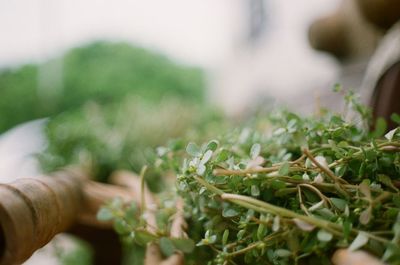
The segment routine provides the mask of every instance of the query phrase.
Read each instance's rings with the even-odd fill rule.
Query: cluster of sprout
[[[297,264],[331,264],[330,256],[337,248],[363,249],[390,264],[400,264],[400,129],[396,128],[385,134],[382,121],[372,133],[364,126],[369,116],[368,110],[354,100],[354,94],[349,94],[346,99],[359,115],[359,122],[348,122],[341,115],[323,111],[317,116],[304,118],[287,111],[270,114],[267,118],[256,119],[251,126],[232,130],[215,139],[201,145],[189,143],[184,151],[165,147],[161,149],[157,166],[174,171],[177,177],[175,187],[168,193],[171,198],[181,198],[184,202],[186,219],[189,226],[188,235],[196,244],[192,254],[187,256],[187,264],[272,264],[276,265]],[[147,240],[158,242],[163,250],[166,232]],[[122,207],[117,207],[126,220],[136,219],[127,217],[129,209]],[[171,218],[164,218],[159,226],[167,229]],[[142,226],[136,224],[124,233],[136,231]],[[400,117],[394,114],[392,119],[399,123]],[[108,217],[118,220],[116,213]],[[160,213],[169,207],[160,207]]]

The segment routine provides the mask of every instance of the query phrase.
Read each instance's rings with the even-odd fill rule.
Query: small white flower
[[[309,232],[310,231],[314,230],[315,226],[316,225],[311,224],[297,218],[294,218],[293,220],[294,222],[301,230]]]
[[[319,164],[326,168],[328,168],[328,164],[325,158],[326,157],[320,156],[316,156],[315,159]]]
[[[324,179],[321,174],[319,174],[314,178],[314,182],[317,183],[323,183],[324,181]]]
[[[189,164],[190,167],[194,167],[197,168],[200,163],[200,159],[197,157],[196,157],[190,161]]]
[[[324,202],[322,199],[321,201],[315,204],[308,209],[311,213],[312,212],[316,210],[321,208],[323,206]]]
[[[302,176],[303,180],[308,180],[306,181],[310,180],[310,178],[308,174],[306,173],[305,172]]]
[[[258,156],[257,157],[249,161],[246,167],[246,169],[249,169],[260,168],[261,166],[265,161],[264,157]]]

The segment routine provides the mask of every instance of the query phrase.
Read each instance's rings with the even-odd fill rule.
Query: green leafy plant
[[[73,241],[74,245],[71,249],[65,249],[58,245],[57,239],[54,244],[56,255],[59,259],[60,264],[65,265],[88,265],[93,264],[92,250],[89,245],[85,242],[77,238],[71,237],[73,238],[69,239]]]
[[[184,253],[191,253],[196,245],[193,240],[186,238],[177,238],[169,236],[169,227],[165,226],[176,212],[174,201],[169,200],[165,200],[161,206],[161,210],[156,213],[157,226],[152,233],[146,228],[148,227],[146,209],[138,207],[134,202],[129,205],[123,205],[120,199],[116,198],[113,201],[106,205],[99,211],[97,216],[99,220],[106,221],[113,219],[115,231],[120,234],[123,241],[127,244],[135,243],[143,247],[150,242],[155,242],[159,244],[161,252],[167,257],[171,255],[176,251],[181,251]]]
[[[178,196],[184,200],[189,237],[198,243],[193,254],[187,257],[188,264],[280,264],[331,264],[330,257],[335,249],[347,247],[351,250],[364,249],[390,264],[400,264],[400,128],[395,129],[380,137],[379,125],[373,133],[368,130],[370,116],[368,109],[358,103],[355,94],[346,94],[348,104],[358,115],[354,121],[346,121],[341,115],[324,111],[317,116],[301,117],[289,111],[275,112],[255,120],[248,126],[229,131],[218,138],[199,145],[192,142],[180,150],[163,147],[156,166],[175,171],[177,175],[176,185]],[[205,249],[209,249],[207,257],[198,254]],[[108,217],[118,221],[118,215],[111,213]],[[162,243],[158,236],[147,240]],[[130,211],[120,206],[121,213],[126,214]],[[169,227],[167,217],[162,227]],[[179,163],[179,167],[167,167]],[[172,191],[171,200],[176,196]]]
[[[162,148],[156,150],[156,146],[168,144],[168,148],[175,150],[181,149],[185,144],[179,139],[189,134],[193,137],[201,139],[209,134],[203,127],[204,122],[209,124],[208,129],[221,127],[226,123],[222,120],[223,115],[213,108],[200,105],[182,102],[176,98],[167,99],[156,105],[145,101],[140,97],[132,96],[125,99],[120,102],[103,106],[94,102],[90,102],[79,109],[56,116],[47,123],[45,132],[49,143],[45,151],[39,154],[38,157],[44,171],[51,172],[68,165],[75,164],[88,168],[94,179],[100,181],[107,181],[108,176],[115,170],[126,169],[139,172],[143,165],[156,163],[158,153],[163,153]],[[148,182],[151,190],[160,190],[164,182],[159,178],[162,168],[151,167]]]
[[[119,102],[128,95],[134,95],[139,96],[144,100],[154,103],[159,103],[164,99],[169,97],[178,98],[187,102],[203,102],[204,96],[204,81],[201,69],[176,64],[163,56],[142,48],[123,43],[103,42],[100,41],[69,50],[64,55],[39,64],[31,64],[13,68],[0,69],[0,111],[3,115],[0,121],[0,133],[22,122],[56,115],[69,110],[76,110],[89,101],[102,105]]]

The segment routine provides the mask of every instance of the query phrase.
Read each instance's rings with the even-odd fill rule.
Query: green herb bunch
[[[387,135],[388,139],[361,143],[351,137],[352,128],[344,129],[343,135],[334,136],[327,129],[308,138],[309,132],[305,134],[307,146],[300,146],[296,149],[290,142],[287,129],[281,134],[275,130],[275,135],[264,142],[257,133],[250,134],[244,143],[240,141],[240,135],[235,141],[219,145],[214,141],[198,149],[193,143],[186,148],[192,157],[184,163],[183,172],[178,178],[178,187],[191,213],[191,219],[201,222],[205,231],[205,235],[198,245],[209,245],[215,252],[215,264],[241,263],[252,264],[297,264],[303,259],[307,261],[318,256],[319,262],[306,264],[324,264],[324,258],[327,264],[329,255],[336,248],[349,246],[354,250],[362,247],[387,261],[398,261],[400,232],[398,179],[400,179],[400,135],[393,131]],[[275,144],[280,145],[282,149],[274,151]],[[287,137],[288,142],[283,143],[279,141]],[[303,127],[295,130],[307,130]]]
[[[170,234],[171,224],[172,220],[177,213],[175,205],[176,201],[170,196],[162,196],[161,204],[155,216],[156,223],[153,227],[151,224],[149,229],[148,219],[150,210],[140,207],[134,202],[127,205],[123,203],[121,199],[117,198],[103,207],[98,213],[97,217],[99,220],[106,221],[113,220],[114,229],[121,237],[122,242],[127,246],[133,247],[137,250],[141,252],[144,250],[140,247],[145,247],[148,242],[155,242],[159,244],[162,254],[168,257],[176,251],[181,251],[184,253],[191,253],[195,247],[194,241],[186,237],[171,237]],[[136,255],[139,253],[132,253],[132,255]]]
[[[209,124],[208,129],[215,125],[215,129],[221,127],[224,122],[220,113],[214,108],[209,107],[205,109],[203,105],[185,103],[176,98],[165,99],[157,105],[146,101],[142,97],[131,96],[116,104],[111,104],[104,106],[91,101],[75,111],[67,112],[50,119],[46,126],[45,131],[48,142],[48,146],[38,157],[44,171],[50,172],[74,163],[86,167],[95,180],[104,182],[113,171],[120,169],[126,169],[139,172],[143,165],[154,163],[157,158],[156,146],[167,145],[170,149],[177,150],[184,148],[185,143],[178,139],[190,134],[190,138],[203,139],[207,134],[202,128],[204,123]],[[161,190],[164,182],[160,178],[160,169],[153,167],[149,171],[147,182],[152,190]]]
[[[0,110],[3,115],[0,121],[0,133],[20,123],[35,119],[55,116],[63,112],[78,109],[90,100],[102,105],[108,105],[112,103],[120,103],[126,96],[133,95],[139,96],[158,105],[165,97],[173,97],[188,102],[204,102],[205,94],[204,76],[201,69],[178,64],[155,52],[125,43],[117,42],[98,41],[69,50],[60,56],[39,64],[30,64],[17,67],[0,68]]]
[[[347,247],[351,250],[363,249],[390,264],[400,264],[400,129],[396,128],[383,136],[382,121],[372,133],[367,129],[370,116],[368,109],[356,102],[355,95],[349,93],[346,97],[349,106],[359,115],[350,122],[340,115],[324,111],[313,117],[301,117],[289,111],[282,111],[270,114],[267,118],[256,119],[251,126],[230,131],[218,138],[200,145],[189,143],[184,151],[162,147],[157,165],[177,171],[176,190],[184,202],[189,237],[198,243],[187,264],[216,264],[220,265],[235,264],[331,264],[330,257],[337,248]],[[160,236],[147,240],[161,243]],[[399,120],[398,115],[394,115],[393,120]],[[170,218],[164,218],[167,223]]]

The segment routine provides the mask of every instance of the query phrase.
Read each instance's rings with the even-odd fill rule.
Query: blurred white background
[[[315,18],[332,11],[339,4],[338,0],[325,1],[311,0],[292,1],[288,0],[186,0],[117,0],[112,2],[103,0],[67,0],[16,0],[12,1],[0,0],[0,66],[13,65],[33,61],[41,61],[56,55],[72,47],[98,39],[126,40],[160,52],[179,62],[203,67],[209,74],[210,97],[216,102],[221,104],[231,113],[239,112],[253,99],[261,95],[283,97],[311,89],[331,86],[338,73],[338,67],[335,61],[326,55],[319,54],[310,48],[307,41],[307,27]]]

